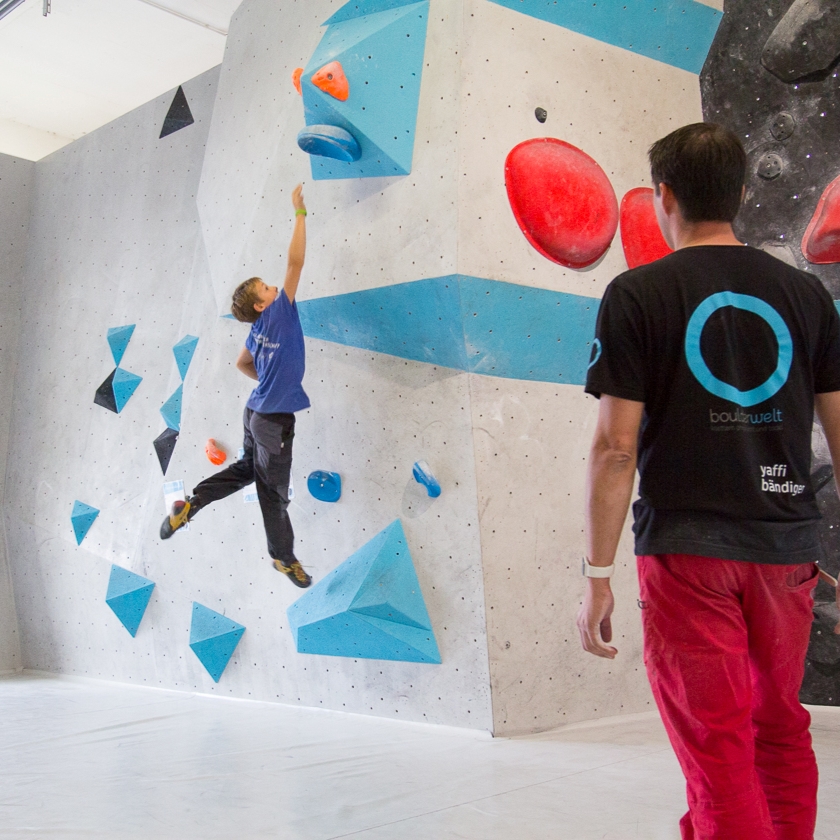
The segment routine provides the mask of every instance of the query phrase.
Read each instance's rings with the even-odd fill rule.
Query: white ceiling
[[[27,0],[0,21],[0,152],[35,161],[222,62],[229,19],[242,0],[51,0],[51,14],[43,17],[43,0]]]

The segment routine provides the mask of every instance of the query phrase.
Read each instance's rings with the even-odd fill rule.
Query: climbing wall
[[[9,441],[9,435],[20,330],[20,306],[28,236],[30,209],[35,167],[33,163],[0,154],[0,192],[4,199],[0,202],[0,477],[5,476]],[[21,667],[21,655],[15,607],[9,574],[6,537],[4,523],[0,519],[0,673],[15,670]],[[0,511],[5,503],[5,485],[0,479]]]

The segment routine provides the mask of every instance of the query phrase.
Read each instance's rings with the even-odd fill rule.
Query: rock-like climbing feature
[[[837,22],[840,15],[840,0],[794,0],[771,34],[762,51],[761,60],[764,67],[784,82],[792,83],[811,75],[828,69],[840,55],[840,27]]]

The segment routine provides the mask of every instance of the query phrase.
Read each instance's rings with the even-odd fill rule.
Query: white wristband
[[[583,576],[591,578],[611,578],[615,569],[615,565],[614,563],[609,566],[594,566],[589,563],[588,558],[584,557],[582,559],[582,564]]]

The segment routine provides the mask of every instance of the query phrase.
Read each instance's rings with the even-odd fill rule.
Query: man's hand
[[[598,656],[614,660],[618,650],[604,642],[611,642],[612,636],[611,617],[614,606],[614,598],[609,579],[587,579],[587,585],[583,603],[577,617],[577,624],[584,650]]]
[[[292,202],[296,211],[301,210],[306,210],[302,189],[302,184],[298,184],[294,189],[292,195]]]

